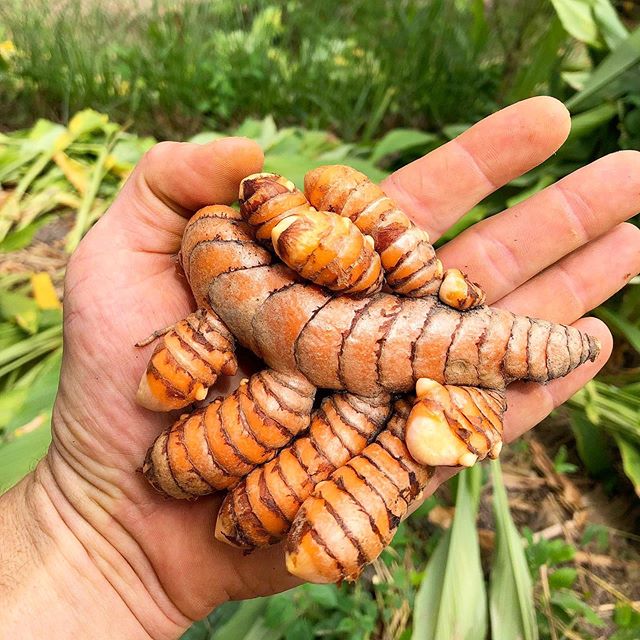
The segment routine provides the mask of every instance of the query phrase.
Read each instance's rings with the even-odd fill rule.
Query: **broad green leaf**
[[[332,609],[338,607],[338,597],[337,590],[335,585],[330,585],[310,584],[304,586],[304,590],[305,596],[325,609]]]
[[[474,477],[481,473],[480,467],[474,467],[459,474],[455,516],[451,529],[443,535],[427,565],[424,578],[415,598],[414,611],[413,637],[422,640],[484,640],[487,630],[487,607],[485,587],[480,560],[480,553],[476,525],[476,507],[479,494],[479,484]]]
[[[37,416],[50,413],[54,403],[58,388],[62,355],[61,350],[57,350],[47,358],[38,374],[27,388],[27,394],[22,405],[16,408],[6,425],[6,429],[9,433],[18,430],[35,419]]]
[[[618,109],[616,105],[605,103],[574,116],[571,119],[571,129],[568,142],[590,135],[594,131],[610,121],[618,115]]]
[[[602,37],[609,49],[614,49],[623,41],[628,37],[629,33],[619,17],[618,13],[609,0],[593,0],[593,14]]]
[[[2,291],[0,297],[0,318],[14,322],[27,332],[31,334],[35,334],[38,328],[38,308],[34,298],[10,291]]]
[[[250,118],[246,118],[232,133],[233,136],[242,136],[254,139],[257,139],[261,134],[263,125],[263,121]]]
[[[577,578],[577,569],[570,567],[562,567],[550,573],[548,579],[549,585],[552,589],[567,588],[571,588]]]
[[[491,574],[490,595],[491,635],[494,640],[537,640],[538,636],[534,601],[533,586],[521,538],[511,518],[506,491],[503,483],[500,462],[496,460],[491,462],[491,470],[493,482],[493,503],[496,526],[496,547]]]
[[[14,251],[24,248],[30,244],[37,230],[52,220],[52,215],[45,215],[40,217],[26,226],[10,233],[0,243],[0,253]]]
[[[620,315],[614,312],[606,306],[599,306],[594,312],[595,315],[605,322],[611,327],[621,333],[635,350],[640,354],[640,329],[637,325],[627,321]]]
[[[580,41],[595,47],[600,47],[598,26],[593,13],[590,0],[551,0],[553,6],[565,30],[571,35]]]
[[[576,442],[580,458],[590,474],[596,476],[612,468],[611,441],[603,430],[593,425],[581,409],[572,409],[569,416],[571,426]]]
[[[46,452],[51,439],[50,426],[50,413],[42,413],[40,422],[34,423],[33,428],[22,435],[16,437],[6,444],[0,444],[0,494],[9,489],[31,471]]]
[[[195,135],[187,141],[198,144],[205,144],[219,139],[225,137],[225,134],[213,131],[204,131]]]
[[[267,151],[277,139],[278,131],[274,120],[271,115],[267,115],[262,122],[260,134],[256,140],[263,150]]]
[[[24,388],[13,388],[0,393],[0,431],[11,421],[13,417],[24,403],[28,394],[28,389]]]
[[[640,498],[640,449],[635,445],[623,437],[619,436],[614,436],[621,454],[624,472],[632,483],[636,493]]]
[[[243,601],[229,620],[228,620],[213,633],[212,640],[235,640],[248,638],[257,623],[263,624],[263,618],[268,602],[268,598],[255,598],[255,599]]]
[[[439,138],[434,134],[412,129],[394,129],[386,134],[381,140],[374,145],[370,159],[372,163],[376,164],[381,160],[389,155],[396,154],[415,149],[422,149],[426,150],[438,144]]]
[[[599,64],[592,74],[582,90],[570,98],[566,103],[567,107],[573,111],[577,110],[591,98],[596,96],[598,92],[616,80],[632,67],[640,62],[640,28],[637,28]]]
[[[551,597],[551,603],[567,612],[582,616],[590,624],[597,627],[604,627],[605,623],[593,610],[590,606],[570,591],[564,590],[557,590],[552,592]]]

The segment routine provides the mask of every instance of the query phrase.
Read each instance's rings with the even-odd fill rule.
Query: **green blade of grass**
[[[62,342],[62,324],[55,325],[6,348],[0,354],[0,378],[19,367],[44,354],[57,348]]]
[[[635,444],[620,436],[614,436],[621,454],[624,472],[632,483],[636,493],[640,498],[640,449]]]
[[[480,560],[479,542],[475,523],[479,488],[478,475],[482,472],[478,466],[459,473],[455,516],[451,529],[443,535],[426,567],[425,576],[416,595],[414,610],[413,638],[424,640],[485,640],[487,629],[487,608],[485,587]]]
[[[67,237],[66,246],[67,253],[72,253],[78,245],[84,234],[88,230],[89,222],[89,217],[101,183],[107,172],[105,164],[118,138],[117,133],[110,137],[109,141],[103,146],[93,166],[89,187],[84,195],[76,216],[74,225]]]
[[[640,61],[640,28],[638,28],[604,59],[591,75],[583,89],[566,102],[566,106],[573,111],[577,110],[606,86],[616,80],[624,73]]]
[[[491,575],[490,594],[490,611],[492,639],[497,640],[537,640],[538,636],[534,602],[533,586],[521,538],[512,520],[508,504],[507,496],[503,482],[500,462],[496,460],[491,462],[491,471],[493,483],[493,504],[496,526],[496,548]]]
[[[621,333],[635,350],[640,354],[640,328],[628,321],[619,314],[604,306],[600,306],[592,312],[599,318]]]

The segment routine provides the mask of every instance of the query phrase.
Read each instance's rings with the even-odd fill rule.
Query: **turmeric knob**
[[[505,396],[503,391],[464,386],[444,385],[427,378],[420,378],[416,385],[416,402],[407,421],[405,438],[407,447],[412,457],[421,464],[432,466],[470,466],[486,457],[497,458],[502,447],[502,418],[506,405]]]
[[[444,303],[453,308],[460,310],[465,310],[483,305],[486,297],[484,292],[478,284],[472,282],[458,269],[448,269],[445,273],[438,293],[439,299]]]
[[[208,390],[216,381],[219,375],[234,375],[237,368],[233,336],[215,313],[209,309],[199,309],[178,323],[165,334],[156,348],[141,380],[137,395],[138,404],[155,411],[164,411],[182,408],[198,400],[202,400],[206,397]]]
[[[285,217],[272,230],[271,237],[274,249],[283,262],[309,280],[335,291],[368,295],[378,292],[382,285],[383,275],[379,256],[373,249],[373,240],[364,234],[348,219],[328,212],[316,211],[309,207],[306,211]]]
[[[436,257],[434,249],[429,240],[427,232],[417,227],[409,218],[384,192],[380,187],[372,182],[363,174],[348,166],[331,165],[316,168],[305,175],[305,193],[311,205],[320,210],[335,212],[350,219],[363,233],[372,237],[386,275],[386,282],[395,293],[412,297],[420,297],[437,293],[442,276],[442,264]]]
[[[239,190],[239,196],[240,210],[243,217],[255,230],[257,239],[263,242],[270,242],[273,228],[284,218],[300,212],[305,212],[310,206],[304,194],[296,188],[292,182],[276,174],[268,173],[259,173],[248,176],[242,180]]]

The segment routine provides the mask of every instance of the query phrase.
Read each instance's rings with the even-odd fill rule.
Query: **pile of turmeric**
[[[286,566],[291,573],[312,582],[352,580],[382,551],[438,466],[468,466],[501,452],[506,385],[515,380],[547,381],[564,375],[599,353],[598,342],[577,329],[484,306],[485,293],[457,269],[444,270],[427,235],[378,187],[363,174],[345,166],[323,166],[306,174],[304,193],[285,177],[264,173],[245,177],[239,189],[240,212],[221,204],[204,207],[191,218],[184,233],[179,260],[195,297],[197,310],[162,335],[139,385],[138,402],[155,411],[182,409],[205,398],[219,376],[236,373],[235,340],[265,362],[268,367],[242,382],[232,394],[181,416],[149,449],[142,469],[155,489],[171,497],[189,499],[224,489],[226,493],[215,526],[215,538],[248,550],[286,540]],[[321,401],[315,402],[318,389],[324,390]]]

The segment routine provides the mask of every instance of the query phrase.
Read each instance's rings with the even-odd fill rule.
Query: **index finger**
[[[383,190],[419,225],[428,231],[434,241],[465,213],[492,192],[549,158],[566,140],[570,127],[570,117],[564,105],[556,99],[542,96],[521,101],[487,117],[454,139],[421,158],[397,171],[382,183]]]

